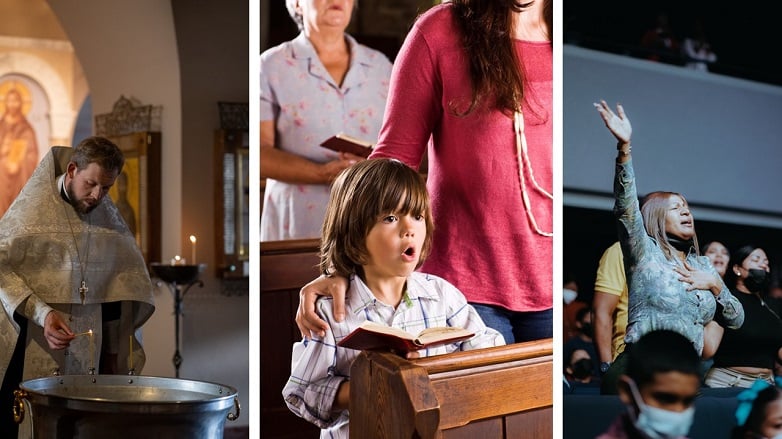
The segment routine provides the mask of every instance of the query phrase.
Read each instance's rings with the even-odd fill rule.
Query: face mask
[[[767,287],[769,279],[768,278],[768,274],[765,270],[761,269],[749,269],[747,278],[743,280],[745,286],[752,292],[759,292],[763,291]]]
[[[670,235],[666,235],[668,242],[676,249],[683,252],[688,253],[694,245],[693,239],[684,240],[680,238]]]
[[[582,323],[581,332],[586,336],[590,338],[592,337],[594,332],[593,327],[591,323]]]
[[[634,381],[630,380],[629,384],[633,398],[637,405],[640,412],[636,417],[634,424],[637,429],[643,432],[653,439],[670,439],[684,436],[690,429],[693,421],[695,409],[691,407],[682,412],[674,412],[646,405],[640,394]]]
[[[575,378],[580,379],[584,379],[590,376],[592,372],[594,366],[591,359],[587,358],[582,358],[574,363],[572,366],[572,373]]]
[[[563,289],[563,299],[565,304],[569,304],[572,302],[577,298],[578,294],[576,291],[569,289]]]

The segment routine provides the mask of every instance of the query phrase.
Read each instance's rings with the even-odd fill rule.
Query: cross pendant
[[[89,289],[88,288],[85,281],[81,281],[81,288],[80,286],[79,291],[81,298],[82,304],[84,304],[86,299],[86,295]]]

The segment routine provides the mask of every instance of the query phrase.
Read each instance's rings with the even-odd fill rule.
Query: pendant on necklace
[[[81,298],[82,305],[84,305],[86,299],[86,295],[89,289],[86,285],[86,283],[83,279],[80,286],[79,291]]]

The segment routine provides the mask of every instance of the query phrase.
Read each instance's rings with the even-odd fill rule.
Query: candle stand
[[[185,295],[190,288],[195,285],[203,286],[203,281],[199,279],[199,275],[205,268],[207,264],[189,265],[174,265],[158,263],[151,263],[150,268],[154,275],[169,286],[174,296],[175,334],[175,353],[173,359],[176,372],[176,377],[179,378],[179,369],[183,360],[179,350],[180,344],[180,316],[183,314],[182,309],[182,303]]]

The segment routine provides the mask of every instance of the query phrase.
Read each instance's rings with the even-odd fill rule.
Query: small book
[[[371,153],[373,144],[356,138],[343,133],[339,133],[322,142],[320,146],[339,152],[344,152],[349,153],[366,158]]]
[[[402,354],[427,348],[457,342],[468,339],[474,336],[474,332],[459,327],[435,327],[427,328],[415,335],[400,329],[383,325],[366,320],[362,325],[357,328],[340,341],[338,345],[342,347],[359,350],[392,350],[397,353]]]

